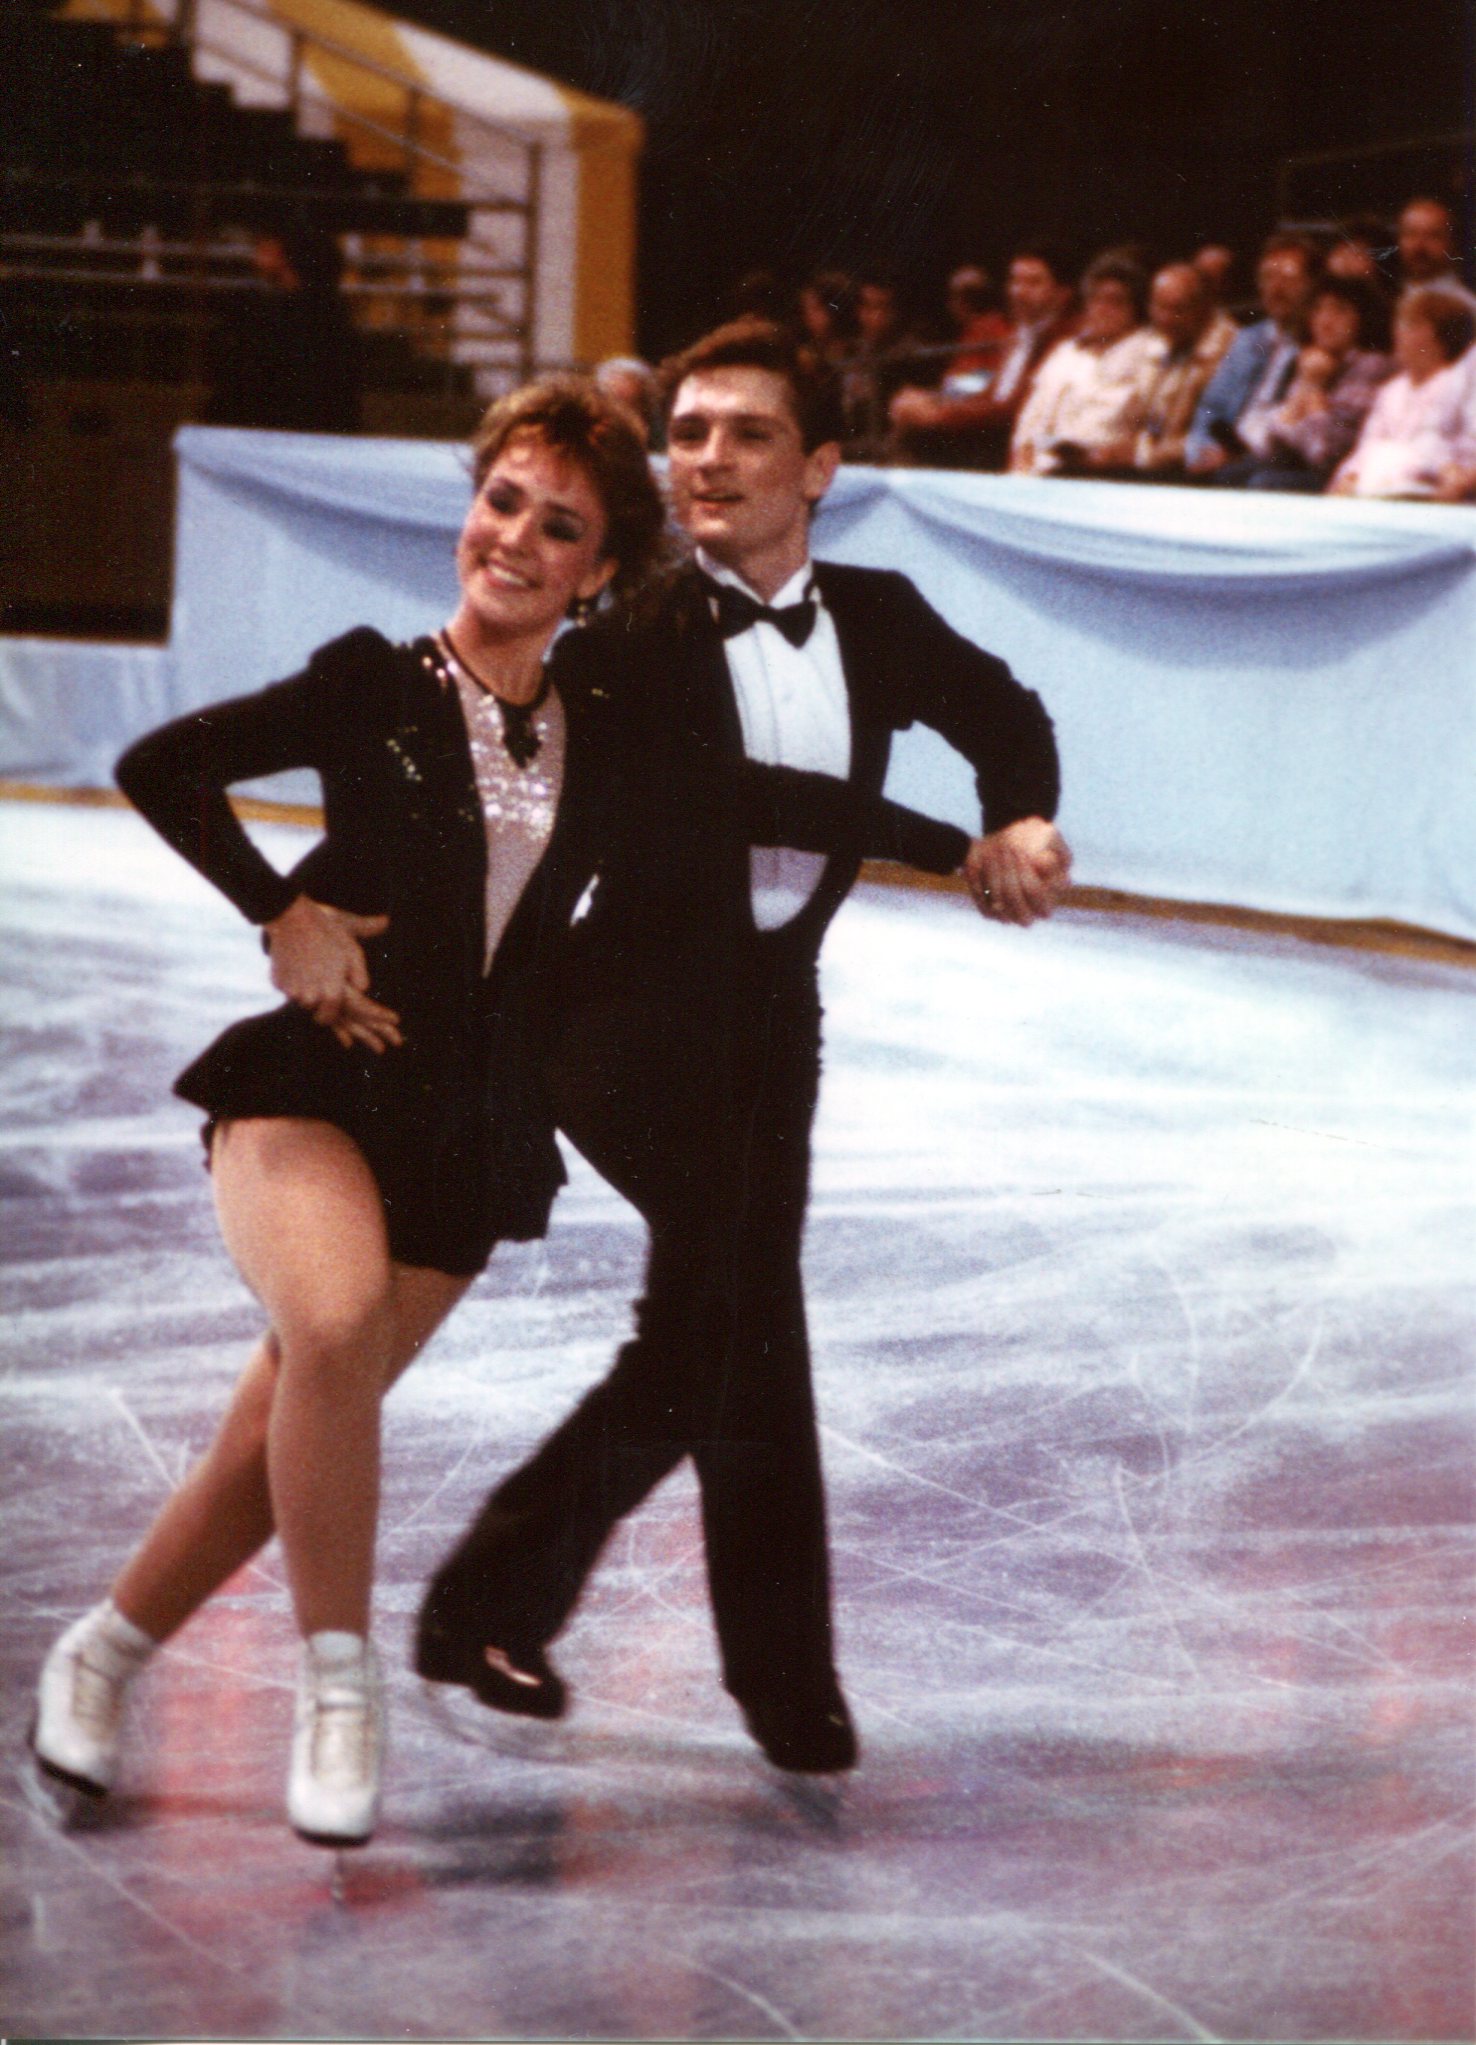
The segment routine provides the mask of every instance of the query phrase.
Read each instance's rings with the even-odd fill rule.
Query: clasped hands
[[[376,1053],[402,1045],[398,1014],[373,999],[368,992],[370,978],[362,940],[383,934],[390,919],[385,915],[361,916],[300,896],[282,913],[263,927],[270,955],[272,985],[329,1029],[345,1049],[358,1042]]]
[[[1071,852],[1054,825],[1039,817],[1028,817],[973,841],[960,869],[980,914],[996,921],[1025,926],[1051,915],[1064,897],[1070,881]]]
[[[369,995],[370,978],[362,941],[382,934],[389,924],[387,915],[359,916],[301,895],[264,927],[274,987],[308,1012],[347,1049],[357,1042],[378,1054],[403,1043],[398,1014]],[[960,871],[981,914],[996,921],[1024,926],[1051,915],[1063,898],[1070,881],[1071,852],[1053,824],[1032,816],[972,841]]]

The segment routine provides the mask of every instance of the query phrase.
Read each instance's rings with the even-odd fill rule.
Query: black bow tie
[[[805,644],[814,627],[818,606],[812,589],[798,602],[778,608],[766,605],[731,584],[720,583],[703,574],[703,586],[717,605],[716,619],[721,636],[726,640],[761,622],[773,624],[793,647],[799,648]]]

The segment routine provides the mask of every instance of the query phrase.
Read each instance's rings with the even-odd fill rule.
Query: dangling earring
[[[574,597],[569,606],[569,616],[576,625],[586,625],[598,609],[599,597],[594,597]]]

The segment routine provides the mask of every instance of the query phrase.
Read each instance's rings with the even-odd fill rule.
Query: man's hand
[[[345,1049],[356,1041],[377,1052],[402,1043],[398,1015],[369,997],[369,975],[361,940],[382,934],[390,920],[385,915],[359,916],[316,902],[304,894],[265,927],[275,987],[332,1032]]]
[[[980,913],[993,920],[1026,926],[1053,913],[1069,887],[1071,860],[1069,847],[1051,822],[1031,816],[972,842],[961,870]]]
[[[1217,442],[1212,441],[1201,449],[1187,465],[1187,472],[1196,475],[1206,475],[1214,473],[1226,465],[1229,459],[1228,451]]]

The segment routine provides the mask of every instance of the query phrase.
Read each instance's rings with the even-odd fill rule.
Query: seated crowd
[[[790,317],[842,381],[850,460],[1191,485],[1476,502],[1476,300],[1458,275],[1452,214],[1440,200],[1414,198],[1399,215],[1396,240],[1372,217],[1349,222],[1333,236],[1277,231],[1260,248],[1252,305],[1233,302],[1234,252],[1216,243],[1151,270],[1142,250],[1128,245],[1101,252],[1081,274],[1048,242],[1033,242],[1012,252],[1001,307],[982,267],[959,267],[947,283],[948,339],[930,342],[908,318],[895,280],[882,274],[817,274],[789,305],[767,272],[745,279],[738,309]]]

